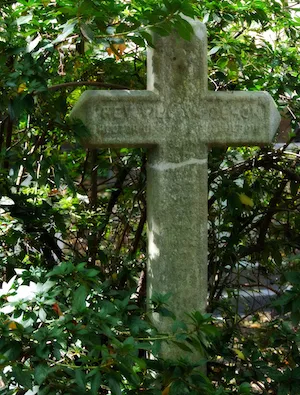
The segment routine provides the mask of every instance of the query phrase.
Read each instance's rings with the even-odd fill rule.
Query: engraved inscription
[[[142,119],[145,121],[150,118],[163,120],[166,116],[167,112],[163,105],[159,103],[150,103],[144,104],[136,103],[116,104],[112,103],[108,104],[106,103],[96,108],[97,114],[97,119],[102,123],[112,124],[123,122],[130,122],[134,125],[136,119]]]
[[[202,114],[205,113],[205,118],[212,119],[219,118],[224,120],[225,123],[228,120],[234,120],[243,121],[263,116],[263,110],[256,102],[255,104],[246,102],[234,102],[229,100],[228,102],[217,103],[215,106],[214,103],[207,103],[202,109]]]
[[[103,101],[92,113],[93,135],[94,142],[108,146],[147,146],[169,142],[173,140],[182,143],[182,139],[189,139],[190,144],[210,143],[223,144],[245,143],[249,141],[261,141],[262,123],[266,120],[264,115],[268,110],[262,100],[255,102],[247,97],[229,94],[218,97],[203,97],[199,100],[191,101],[186,100],[174,101],[143,102]],[[252,138],[249,137],[249,124],[252,131]]]

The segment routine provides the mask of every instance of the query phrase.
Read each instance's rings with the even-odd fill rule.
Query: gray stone
[[[270,95],[264,92],[210,92],[207,88],[207,55],[205,26],[201,22],[189,19],[195,33],[190,43],[182,39],[175,33],[168,37],[155,37],[155,50],[148,49],[148,82],[146,91],[86,91],[75,106],[71,115],[73,119],[81,119],[91,132],[90,138],[82,142],[89,147],[148,147],[147,213],[148,221],[148,299],[155,293],[171,293],[170,307],[179,319],[186,319],[186,314],[195,310],[204,311],[207,297],[207,150],[212,145],[260,145],[270,142],[280,122],[280,116]],[[168,331],[169,320],[153,315],[154,322],[161,331]],[[174,358],[183,352],[171,346],[163,349],[163,356]]]

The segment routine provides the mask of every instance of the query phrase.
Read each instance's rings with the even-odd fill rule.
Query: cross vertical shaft
[[[148,256],[147,281],[148,300],[151,300],[155,293],[170,293],[169,307],[179,320],[187,320],[187,314],[196,310],[205,311],[207,292],[207,202],[207,153],[205,147],[202,152],[198,150],[196,159],[191,154],[191,149],[187,149],[186,153],[178,163],[168,162],[164,155],[159,153],[157,148],[150,150],[148,156],[147,181]],[[168,318],[163,319],[157,314],[153,314],[154,325],[164,333],[170,332],[172,321]],[[163,346],[162,350],[164,357],[173,358],[182,355],[182,351]]]

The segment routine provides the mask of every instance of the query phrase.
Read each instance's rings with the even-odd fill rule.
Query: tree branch
[[[70,82],[67,82],[47,87],[49,91],[54,91],[70,87],[89,86],[94,86],[108,89],[123,90],[129,89],[129,87],[121,85],[109,83],[105,83],[96,81],[74,81]]]

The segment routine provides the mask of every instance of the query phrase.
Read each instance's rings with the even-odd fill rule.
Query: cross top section
[[[192,25],[195,33],[191,41],[183,40],[175,33],[167,37],[154,37],[155,49],[148,49],[148,73],[147,90],[143,91],[134,90],[116,91],[85,91],[72,111],[72,117],[81,119],[89,128],[92,136],[84,143],[89,146],[116,147],[146,147],[165,144],[182,145],[184,139],[190,145],[202,143],[209,145],[230,145],[263,144],[269,142],[279,121],[279,116],[272,98],[266,92],[208,92],[207,84],[206,30],[204,24],[196,20],[188,19]]]
[[[147,80],[147,90],[158,93],[160,97],[167,101],[177,99],[186,100],[191,100],[192,93],[197,95],[194,99],[200,98],[201,94],[207,92],[207,57],[206,53],[207,49],[206,29],[204,24],[189,18],[189,23],[193,26],[194,34],[190,41],[183,40],[175,34],[163,39],[156,37],[156,41],[155,49],[151,48],[148,49]]]

